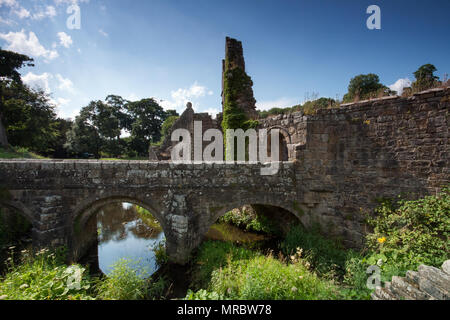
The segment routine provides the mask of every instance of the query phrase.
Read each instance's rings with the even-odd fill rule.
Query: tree
[[[139,156],[147,156],[150,143],[155,143],[159,141],[161,137],[161,126],[163,122],[167,117],[167,113],[163,109],[153,98],[148,98],[133,102],[129,102],[126,107],[132,119],[130,143],[130,148],[136,152]]]
[[[2,109],[3,119],[9,141],[12,145],[24,147],[41,154],[49,155],[53,152],[52,145],[53,147],[58,136],[56,124],[56,119],[55,106],[51,104],[49,96],[42,90],[33,90],[22,84],[13,81],[9,83],[3,82],[0,85],[2,96]]]
[[[4,105],[3,88],[6,83],[10,81],[13,81],[21,85],[22,83],[19,72],[17,70],[25,66],[34,66],[32,63],[33,59],[25,55],[20,54],[10,51],[2,50],[0,47],[0,146],[8,146],[7,132],[3,123],[3,113]]]
[[[439,77],[435,76],[434,73],[437,70],[435,66],[431,64],[426,64],[419,67],[419,68],[414,74],[416,80],[412,85],[412,89],[416,92],[425,90],[433,87],[439,83]]]
[[[380,82],[378,75],[370,73],[365,75],[363,74],[354,77],[350,81],[348,88],[348,93],[344,95],[343,100],[345,102],[351,102],[357,99],[367,99],[380,96],[385,96],[397,93],[391,90]]]
[[[178,115],[171,115],[166,118],[161,127],[161,137],[160,141],[162,142],[170,133],[170,131],[172,127],[175,122],[179,117]]]
[[[122,113],[121,107],[114,103],[110,104],[99,100],[97,101],[91,101],[88,106],[82,108],[73,125],[70,131],[69,130],[67,147],[73,152],[78,153],[91,153],[100,158],[100,151],[115,157],[122,154],[124,145],[120,138],[122,128],[120,120],[125,117]]]

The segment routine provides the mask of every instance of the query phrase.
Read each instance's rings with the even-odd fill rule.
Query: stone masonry
[[[424,265],[419,266],[417,271],[407,271],[406,277],[393,276],[391,281],[386,283],[384,287],[378,287],[372,295],[372,300],[450,300],[450,260],[448,260],[443,263],[441,269]]]

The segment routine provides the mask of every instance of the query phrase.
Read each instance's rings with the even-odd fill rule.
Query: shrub
[[[99,298],[105,300],[138,300],[146,298],[147,294],[147,289],[149,285],[149,280],[146,279],[146,272],[138,267],[136,262],[125,259],[121,259],[115,263],[111,272],[104,280],[98,283],[97,289]]]
[[[413,201],[402,200],[394,201],[384,201],[380,207],[376,210],[377,216],[368,221],[375,231],[367,236],[368,244],[372,254],[366,258],[367,264],[376,264],[380,258],[383,262],[381,269],[387,279],[394,275],[404,275],[407,270],[415,270],[421,263],[437,267],[441,266],[443,262],[449,258],[450,246],[450,188],[448,187],[436,196],[427,196],[421,199]]]
[[[85,268],[78,265],[64,266],[64,254],[60,251],[51,254],[48,250],[44,249],[34,254],[26,250],[22,251],[21,262],[18,266],[15,265],[13,255],[8,260],[8,270],[5,276],[0,279],[0,291],[2,299],[19,300],[89,300],[94,299],[89,276]]]

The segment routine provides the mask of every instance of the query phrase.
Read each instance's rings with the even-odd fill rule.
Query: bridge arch
[[[262,207],[267,209],[271,208],[277,210],[275,217],[275,222],[280,228],[283,233],[287,232],[289,228],[283,228],[281,224],[288,221],[292,223],[298,222],[304,226],[308,225],[303,218],[302,210],[293,206],[289,206],[288,202],[282,199],[278,199],[275,197],[271,199],[266,198],[264,199],[250,197],[248,198],[231,201],[218,208],[208,208],[209,212],[208,219],[204,219],[199,231],[203,236],[216,221],[230,211],[236,208],[240,208],[247,205]],[[287,227],[291,225],[290,223]]]
[[[168,229],[163,215],[155,203],[148,200],[144,200],[140,197],[125,195],[119,193],[100,197],[90,197],[81,202],[75,209],[72,218],[66,228],[69,235],[70,260],[76,261],[83,257],[87,251],[97,239],[97,229],[87,225],[91,217],[98,213],[99,210],[107,205],[115,203],[129,203],[140,206],[149,211],[160,224],[165,235]]]
[[[30,210],[20,202],[16,201],[10,201],[0,200],[0,208],[3,207],[14,210],[24,218],[28,220],[33,226],[34,229],[36,222],[31,210]]]

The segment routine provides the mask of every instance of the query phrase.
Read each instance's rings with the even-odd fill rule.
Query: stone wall
[[[407,271],[406,276],[404,277],[394,276],[390,282],[385,283],[385,287],[378,287],[372,295],[371,294],[373,300],[450,300],[450,260],[448,260],[443,263],[441,269],[424,265],[419,266],[417,271]]]

